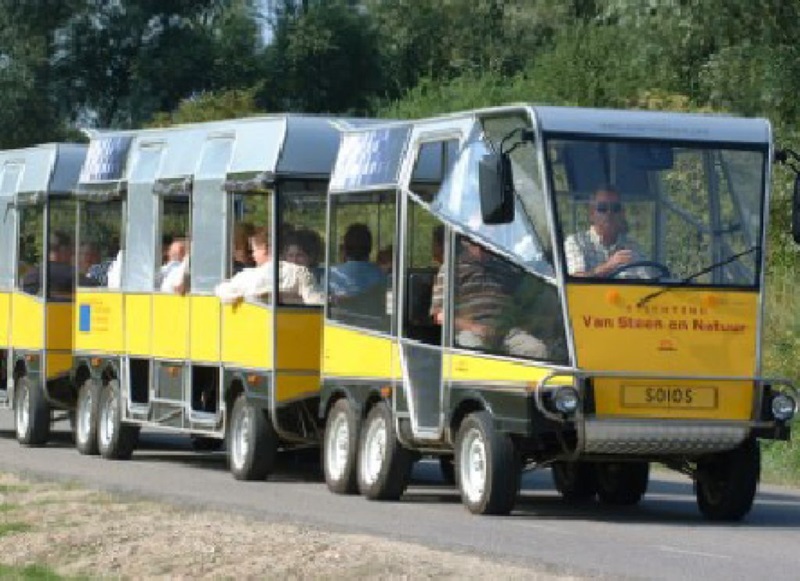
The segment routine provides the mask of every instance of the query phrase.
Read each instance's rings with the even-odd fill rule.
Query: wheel
[[[80,454],[87,455],[95,455],[99,454],[97,430],[100,394],[100,385],[92,379],[87,379],[81,386],[79,390],[76,414],[74,423],[75,443]]]
[[[602,503],[617,506],[627,506],[637,504],[644,495],[647,489],[649,478],[649,462],[632,462],[626,463],[610,462],[596,464],[597,491],[599,499]]]
[[[480,411],[471,414],[463,421],[458,431],[456,442],[456,476],[463,503],[469,511],[475,514],[507,514],[513,509],[519,489],[521,470],[513,442],[509,436],[496,430],[490,412]]]
[[[228,462],[232,475],[238,480],[263,480],[274,470],[277,454],[277,436],[271,423],[262,409],[258,409],[248,401],[245,394],[240,394],[236,400],[231,415],[228,446]]]
[[[224,444],[224,439],[195,435],[191,435],[191,445],[193,450],[197,452],[213,452],[221,450]]]
[[[359,432],[359,421],[351,404],[345,397],[337,401],[331,409],[326,422],[323,446],[323,465],[326,484],[331,491],[338,494],[354,494],[358,492],[357,476],[356,472]]]
[[[455,461],[454,456],[450,455],[439,456],[439,464],[443,482],[451,486],[455,484],[456,480],[455,471]]]
[[[554,485],[565,501],[572,502],[584,502],[593,499],[598,491],[597,473],[594,464],[587,462],[555,462],[551,468]]]
[[[100,390],[97,436],[99,453],[103,458],[115,460],[125,460],[130,459],[137,444],[139,428],[122,422],[122,407],[123,403],[119,384],[117,380],[111,380]]]
[[[698,507],[705,518],[715,521],[739,521],[751,510],[760,477],[760,450],[756,440],[748,439],[739,447],[729,452],[719,454],[712,458],[698,463],[697,471],[696,492]]]
[[[15,391],[15,429],[18,442],[24,446],[35,447],[46,445],[49,439],[51,419],[50,408],[45,399],[41,385],[37,382],[32,382],[26,375],[16,380]]]
[[[397,500],[401,497],[408,485],[413,464],[413,454],[402,446],[397,439],[391,410],[385,401],[381,401],[370,410],[361,432],[357,466],[358,487],[361,494],[372,500]]]

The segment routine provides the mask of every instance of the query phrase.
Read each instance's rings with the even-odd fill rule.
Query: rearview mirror
[[[481,210],[483,222],[488,225],[494,225],[511,223],[514,218],[514,191],[513,178],[510,157],[504,154],[487,154],[479,162],[479,190]]]

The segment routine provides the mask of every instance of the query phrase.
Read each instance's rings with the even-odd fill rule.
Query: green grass
[[[66,578],[59,575],[47,567],[40,565],[30,565],[22,567],[9,566],[0,564],[0,579],[35,581],[51,581],[60,580]]]
[[[20,532],[25,532],[31,529],[31,526],[25,523],[19,522],[4,522],[0,524],[0,537],[13,534]]]
[[[0,503],[0,513],[5,513],[13,511],[19,509],[18,505],[7,503]]]
[[[26,492],[30,491],[31,487],[30,485],[22,484],[0,484],[0,494],[6,494],[20,492]]]

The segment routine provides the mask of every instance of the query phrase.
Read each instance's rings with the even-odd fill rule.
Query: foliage
[[[187,99],[182,100],[172,112],[158,112],[147,125],[151,127],[163,127],[175,124],[209,121],[245,117],[261,113],[255,102],[255,87],[241,90],[229,90],[217,92],[206,92]]]

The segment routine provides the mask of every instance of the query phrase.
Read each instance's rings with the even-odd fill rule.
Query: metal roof
[[[7,171],[15,171],[15,167],[21,169],[21,177],[15,177],[15,183],[9,183],[2,179],[2,187],[3,195],[12,195],[18,193],[39,193],[66,194],[71,192],[74,188],[86,154],[87,145],[77,144],[49,143],[22,149],[0,151],[0,168],[5,179]]]

